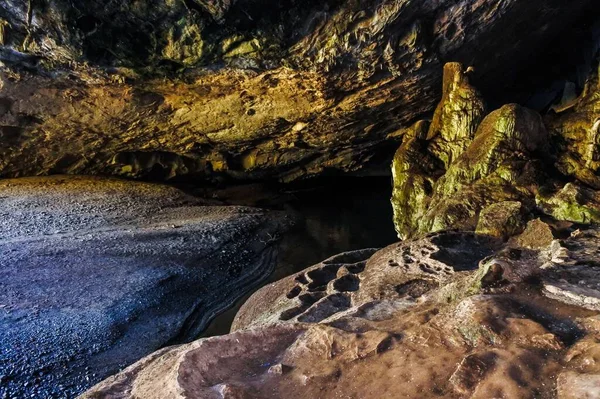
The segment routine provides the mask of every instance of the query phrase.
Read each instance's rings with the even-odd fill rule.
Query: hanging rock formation
[[[567,5],[561,0],[507,0],[503,1],[451,0],[288,1],[262,0],[215,1],[187,0],[128,0],[109,3],[80,0],[5,0],[0,6],[0,176],[9,177],[57,173],[101,174],[158,179],[277,178],[284,181],[336,171],[351,172],[392,157],[387,136],[432,111],[440,95],[441,67],[446,61],[457,60],[476,67],[473,74],[484,87],[509,92],[517,74],[530,65],[536,54],[556,45],[554,38],[563,37],[575,20],[597,11],[594,0],[573,0]],[[455,128],[441,126],[432,130],[445,145],[438,157],[450,164],[475,131],[454,138]],[[461,110],[446,109],[439,112],[433,125],[449,118]],[[473,128],[482,114],[481,103],[470,110]],[[446,103],[460,106],[459,98]]]

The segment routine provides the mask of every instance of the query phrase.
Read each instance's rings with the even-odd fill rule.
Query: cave
[[[0,9],[0,398],[488,398],[600,398],[600,324],[600,276],[597,259],[600,249],[600,9],[594,0],[321,0],[129,0],[102,2],[89,0],[3,0]]]

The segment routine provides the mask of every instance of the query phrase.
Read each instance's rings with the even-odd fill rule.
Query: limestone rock
[[[0,354],[1,393],[12,397],[71,397],[129,364],[166,345],[184,342],[194,338],[217,312],[232,303],[269,274],[274,266],[273,238],[284,231],[288,223],[283,215],[251,208],[209,206],[177,189],[160,185],[98,178],[57,176],[50,178],[31,178],[0,181]]]
[[[444,96],[428,132],[427,139],[423,139],[424,124],[418,124],[413,128],[416,132],[396,152],[392,168],[394,181],[392,204],[394,209],[396,229],[400,238],[411,237],[423,233],[454,228],[473,231],[477,228],[482,210],[495,204],[517,202],[522,206],[521,214],[525,215],[535,207],[535,194],[547,179],[542,169],[543,160],[537,157],[547,152],[548,144],[548,135],[540,114],[515,104],[506,105],[488,115],[480,123],[484,108],[479,96],[461,77],[461,69],[452,63],[446,70],[446,80],[461,82],[455,89],[459,94]],[[464,137],[456,142],[438,139],[443,135],[437,131],[444,132],[445,137]],[[446,103],[453,101],[459,102],[454,106]],[[482,230],[487,222],[481,220]],[[442,111],[456,108],[460,111]]]
[[[384,309],[371,308],[367,305],[375,300],[394,299],[392,308],[414,307],[415,302],[453,278],[456,273],[477,269],[478,262],[498,248],[499,242],[494,238],[465,233],[446,232],[411,241],[395,244],[379,251],[365,250],[341,254],[261,289],[248,299],[237,314],[232,326],[233,331],[279,322],[325,322],[334,320],[342,314],[362,313],[364,318],[378,318],[380,313],[387,313]]]
[[[392,199],[395,226],[400,238],[406,238],[411,232],[418,231],[419,221],[424,215],[432,193],[432,188],[440,173],[443,164],[427,151],[427,143],[426,139],[428,126],[427,122],[421,121],[414,125],[404,133],[403,143],[395,153],[392,165],[393,188]]]
[[[547,213],[559,220],[563,220],[581,223],[600,223],[600,191],[593,190],[575,183],[567,183],[564,187],[555,194],[551,196],[538,196],[537,200],[541,208]]]
[[[557,396],[562,399],[589,398],[597,398],[600,393],[600,368],[597,360],[599,355],[598,338],[598,329],[591,329],[590,334],[577,342],[568,352],[565,358],[567,365],[573,369],[562,372],[558,377],[557,384]],[[596,322],[588,323],[597,328],[598,320],[593,320]]]
[[[600,398],[600,375],[596,374],[583,374],[571,371],[560,373],[557,383],[557,397],[560,399],[577,399],[584,398],[595,399]]]
[[[261,289],[240,310],[232,334],[202,340],[157,352],[91,389],[82,397],[92,398],[108,396],[162,398],[223,397],[224,392],[233,397],[315,397],[324,398],[357,397],[398,398],[398,391],[408,398],[465,397],[479,398],[498,397],[524,398],[547,397],[584,397],[597,394],[599,313],[546,298],[534,282],[554,274],[547,262],[562,259],[564,272],[590,271],[587,281],[600,282],[589,260],[597,250],[597,227],[577,232],[563,243],[554,240],[550,246],[537,250],[515,247],[488,236],[457,232],[441,233],[399,243],[374,253],[369,251],[340,254],[302,272]],[[343,293],[350,299],[346,306],[331,309],[328,317],[299,322],[301,315],[309,313],[325,299]],[[277,316],[302,303],[298,297],[321,292],[322,298],[287,320],[278,320]],[[344,291],[336,282],[347,276],[357,276],[358,284],[342,285],[353,289]],[[289,366],[286,373],[272,372],[282,364]]]
[[[478,128],[475,139],[466,150],[436,183],[429,209],[420,223],[420,232],[437,231],[449,228],[475,229],[480,211],[491,204],[504,201],[520,201],[527,209],[531,209],[534,199],[531,188],[535,189],[544,180],[540,165],[532,155],[547,143],[547,135],[540,116],[535,112],[516,105],[507,105],[487,116]]]
[[[442,161],[446,169],[451,165],[454,160],[464,152],[474,139],[477,128],[485,115],[486,107],[478,91],[469,83],[469,79],[461,64],[457,63],[449,63],[444,66],[444,74],[442,94],[442,98],[435,111],[432,122],[427,135],[427,140],[431,142],[429,150],[434,156]]]
[[[465,151],[474,138],[476,130],[484,114],[485,106],[477,90],[469,84],[468,78],[463,66],[457,63],[449,63],[444,68],[443,90],[442,99],[436,109],[432,123],[428,126],[424,121],[418,122],[405,133],[403,143],[394,156],[392,171],[394,182],[392,202],[394,211],[394,220],[400,238],[410,237],[413,233],[420,230],[420,221],[425,215],[433,190],[435,182],[452,161]]]
[[[444,94],[430,125],[422,121],[405,130],[403,142],[395,154],[392,167],[394,223],[399,237],[405,239],[425,233],[450,229],[477,230],[483,233],[508,238],[522,231],[524,223],[535,213],[544,213],[559,221],[590,224],[600,221],[600,191],[596,190],[597,167],[594,162],[598,146],[595,136],[582,136],[577,124],[594,116],[598,86],[590,82],[578,103],[582,109],[576,107],[566,115],[549,120],[550,135],[541,116],[536,112],[515,104],[505,105],[482,118],[485,108],[477,91],[470,86],[459,64],[449,64],[445,70]],[[567,159],[578,159],[586,165],[570,170],[564,168]],[[600,123],[590,122],[589,131],[595,132]],[[519,203],[521,209],[512,211],[510,205]],[[579,180],[564,184],[568,178]],[[498,221],[491,220],[493,213]]]
[[[597,230],[588,230],[583,232],[579,231],[556,247],[552,249],[552,259],[544,266],[546,270],[542,278],[544,294],[551,298],[570,304],[593,310],[600,310],[600,270],[597,258],[600,235]]]
[[[600,116],[600,66],[596,63],[595,70],[590,75],[582,93],[572,108],[555,115],[551,114],[546,117],[546,121],[558,147],[559,157],[556,165],[562,173],[573,177],[595,189],[600,189]]]
[[[476,233],[481,234],[504,238],[506,239],[522,232],[525,228],[524,220],[526,219],[523,208],[521,203],[517,201],[504,201],[489,205],[480,212],[477,226]]]
[[[535,219],[528,222],[523,232],[517,236],[512,238],[510,242],[516,246],[534,249],[541,249],[550,246],[554,239],[554,235],[551,227],[539,219]]]
[[[268,324],[280,321],[307,321],[316,322],[321,321],[352,306],[351,295],[360,288],[360,274],[364,271],[367,259],[373,255],[375,248],[336,255],[302,272],[289,276],[258,291],[244,304],[243,309],[237,314],[232,326],[232,331],[253,326]]]
[[[41,1],[5,0],[0,3],[1,42],[0,51],[0,176],[7,177],[58,173],[118,175],[130,178],[169,179],[258,179],[267,177],[286,181],[333,171],[354,172],[392,157],[391,142],[384,142],[388,135],[432,112],[441,94],[442,67],[445,60],[456,60],[475,67],[469,74],[486,88],[513,93],[524,88],[514,80],[557,35],[565,36],[587,8],[596,12],[595,0],[506,0],[501,3],[475,0],[406,1],[368,0],[359,2],[275,0],[125,0],[111,3],[82,0],[55,0]],[[462,114],[474,120],[481,116],[481,104],[463,108],[460,96],[472,94],[463,89],[469,76],[457,74],[443,85],[446,95],[454,99],[436,112],[435,131],[441,142],[439,158],[450,164],[472,136],[474,129],[459,122]],[[452,131],[436,124],[440,119],[457,121]]]

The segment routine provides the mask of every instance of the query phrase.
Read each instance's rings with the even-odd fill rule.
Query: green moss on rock
[[[423,124],[417,125],[422,131],[417,135],[406,135],[405,141],[397,152],[393,164],[394,188],[392,202],[394,208],[396,229],[400,238],[407,238],[418,234],[455,228],[473,230],[477,228],[482,209],[503,202],[518,202],[523,208],[524,213],[533,207],[535,194],[545,178],[535,154],[546,152],[548,135],[540,115],[533,111],[515,104],[506,105],[482,119],[485,107],[477,91],[469,85],[461,66],[453,63],[445,66],[444,95],[425,138],[422,132]],[[518,231],[522,227],[506,226],[506,232],[487,226],[487,221],[481,221],[481,229],[491,234],[505,237]]]
[[[504,105],[481,120],[484,106],[476,90],[470,87],[459,64],[450,64],[445,67],[444,94],[428,129],[423,121],[404,133],[404,141],[396,153],[392,168],[394,183],[392,201],[397,233],[403,239],[425,233],[451,229],[475,230],[479,233],[507,239],[521,232],[531,214],[542,211],[556,219],[587,224],[600,222],[600,192],[594,190],[595,182],[598,178],[597,165],[600,122],[595,116],[564,118],[562,130],[551,124],[553,135],[549,134],[541,116],[536,112],[515,104]],[[557,166],[564,173],[575,177],[583,183],[562,183],[556,179],[551,148],[556,143],[557,131],[562,132],[563,143],[573,141],[565,147],[558,145],[558,149],[567,152],[559,154]],[[597,86],[588,83],[588,88],[581,101],[587,101],[585,110],[596,109]],[[581,120],[587,120],[587,127],[579,133],[574,133]],[[579,136],[580,143],[573,144]]]
[[[526,217],[524,209],[520,201],[504,201],[492,204],[484,208],[480,213],[476,230],[477,234],[489,235],[502,238],[506,238],[521,233],[525,227],[524,221]]]
[[[586,224],[595,223],[600,223],[600,192],[572,183],[568,183],[558,192],[551,196],[538,196],[537,200],[540,207],[547,213],[557,219]]]

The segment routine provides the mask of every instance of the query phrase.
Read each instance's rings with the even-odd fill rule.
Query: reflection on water
[[[397,241],[392,222],[392,211],[389,199],[391,195],[391,186],[388,178],[376,178],[371,177],[338,179],[334,181],[323,181],[316,187],[309,189],[298,187],[294,188],[288,187],[287,191],[293,191],[293,195],[283,206],[299,215],[297,226],[282,238],[276,268],[264,285],[292,274],[341,252],[365,248],[382,247]],[[216,317],[202,335],[202,337],[226,334],[239,308],[252,293],[237,302],[235,306]]]

